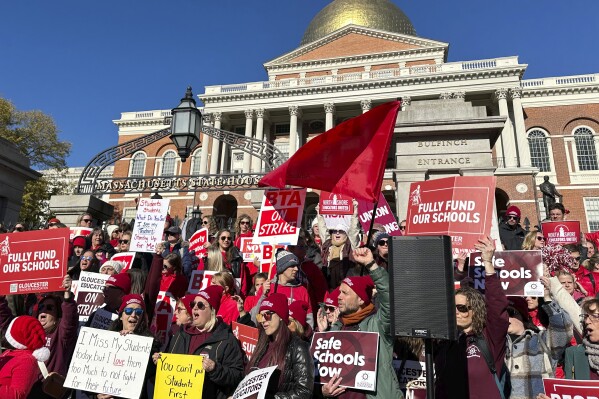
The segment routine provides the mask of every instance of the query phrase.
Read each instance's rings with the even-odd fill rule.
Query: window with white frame
[[[531,161],[533,167],[539,168],[540,172],[551,172],[551,167],[550,156],[547,143],[548,138],[542,130],[538,129],[534,129],[528,133],[529,149],[530,149]]]
[[[176,153],[173,151],[167,151],[162,158],[161,176],[175,176],[176,158]]]
[[[137,152],[133,157],[131,161],[131,167],[129,175],[131,177],[143,177],[145,171],[146,155],[142,152]]]
[[[126,222],[128,222],[136,217],[136,211],[137,211],[135,207],[125,207],[123,210],[123,215],[122,220]]]
[[[590,171],[599,170],[599,167],[597,159],[597,151],[595,146],[594,133],[590,128],[584,127],[578,127],[574,132],[574,138],[579,171]]]
[[[596,198],[584,198],[584,203],[587,219],[589,231],[593,232],[594,231],[599,231],[599,198],[595,197]]]
[[[191,163],[192,161],[191,170],[191,175],[192,175],[196,176],[200,174],[201,160],[201,148],[196,150],[194,154],[192,156]]]
[[[290,124],[288,123],[277,123],[279,124],[275,124],[275,126],[274,131],[275,135],[288,135],[290,132]]]

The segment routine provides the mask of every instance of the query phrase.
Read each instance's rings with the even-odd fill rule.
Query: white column
[[[510,90],[510,92],[513,102],[513,111],[515,123],[515,129],[517,141],[519,160],[520,167],[531,167],[531,163],[530,148],[528,143],[521,99],[522,91],[522,87],[517,87]]]
[[[199,170],[199,175],[205,175],[208,167],[209,142],[210,136],[202,133],[201,138],[202,147],[201,150],[201,154]],[[211,126],[212,118],[212,114],[204,114],[203,119],[204,125]]]
[[[244,110],[246,119],[245,134],[245,138],[252,138],[253,117],[254,111],[251,109]],[[251,164],[252,162],[250,154],[244,152],[243,157],[243,173],[249,173],[251,168]]]
[[[212,142],[212,146],[210,164],[210,174],[214,174],[218,173],[218,166],[220,147],[220,141],[213,138]],[[213,115],[214,127],[219,130],[221,127],[222,112],[214,112]]]
[[[256,124],[256,139],[259,140],[264,141],[264,117],[265,113],[264,109],[260,108],[261,109],[256,109],[256,115],[257,119]],[[252,161],[252,170],[255,172],[261,172],[263,168],[263,163],[261,159],[253,156]]]
[[[332,103],[325,103],[324,106],[326,116],[325,121],[325,131],[327,131],[333,128],[334,126],[334,120],[333,118],[335,109],[335,105]]]
[[[514,136],[510,119],[507,100],[508,90],[504,88],[496,89],[495,96],[499,105],[500,116],[505,116],[507,119],[504,125],[501,135],[503,142],[503,148],[505,156],[505,168],[513,168],[517,167],[517,161],[515,137]]]
[[[365,113],[369,111],[371,109],[372,103],[370,99],[364,99],[366,100],[361,100],[360,103],[362,110],[363,113]]]
[[[295,153],[297,149],[298,135],[298,117],[300,113],[299,106],[295,105],[289,106],[290,120],[290,124],[289,147],[289,158]]]

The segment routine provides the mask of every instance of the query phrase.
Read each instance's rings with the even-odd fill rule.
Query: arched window
[[[163,156],[162,162],[161,175],[162,176],[174,176],[175,174],[176,158],[176,153],[173,151],[167,151]]]
[[[200,174],[201,160],[201,148],[198,148],[192,156],[191,163],[192,161],[191,170],[191,175],[192,175],[196,176]]]
[[[547,138],[544,132],[538,129],[533,129],[535,130],[530,131],[528,135],[529,146],[531,157],[531,162],[533,167],[539,168],[540,172],[550,172],[551,168],[550,157],[547,142]]]
[[[574,137],[579,170],[582,171],[590,171],[599,169],[597,158],[597,151],[596,149],[592,130],[586,127],[578,127],[574,132]]]
[[[145,153],[141,152],[139,152],[133,156],[131,163],[130,177],[143,177],[144,175],[145,169],[146,157]]]

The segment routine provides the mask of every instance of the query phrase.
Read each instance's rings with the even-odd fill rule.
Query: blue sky
[[[83,166],[98,152],[117,143],[117,128],[111,121],[119,118],[121,112],[173,108],[184,93],[186,86],[192,85],[195,93],[204,92],[204,86],[266,80],[263,63],[297,47],[309,22],[330,0],[219,0],[122,0],[82,1],[12,0],[3,3],[0,27],[0,96],[8,98],[21,110],[38,109],[53,116],[60,130],[60,139],[72,142],[72,152],[68,160],[69,166]],[[520,62],[529,64],[525,78],[599,73],[599,56],[595,29],[599,6],[598,1],[574,1],[570,2],[518,0],[489,1],[473,0],[441,1],[393,0],[410,18],[419,36],[450,43],[449,62],[519,55]]]

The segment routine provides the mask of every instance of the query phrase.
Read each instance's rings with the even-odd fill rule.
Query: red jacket
[[[9,350],[0,355],[0,398],[5,399],[25,399],[29,393],[40,372],[37,361],[29,350]]]

